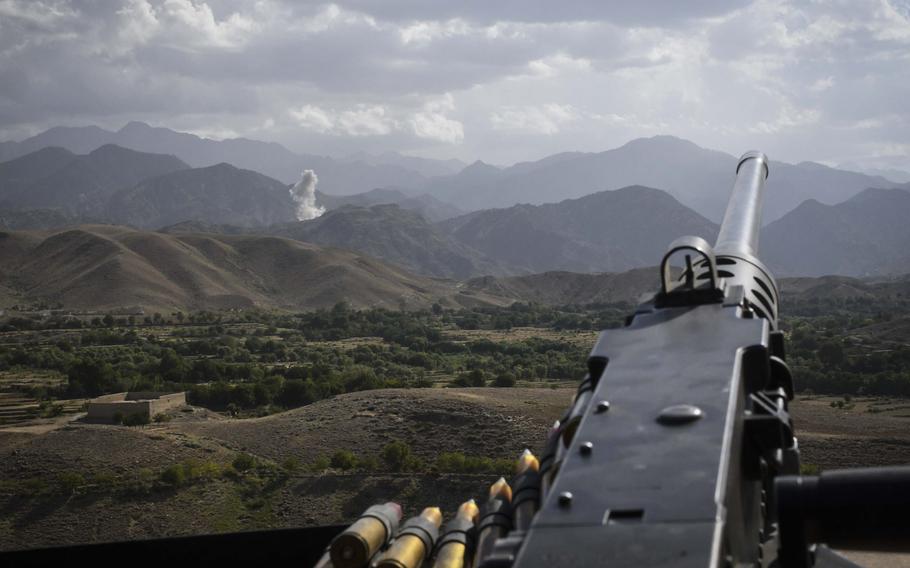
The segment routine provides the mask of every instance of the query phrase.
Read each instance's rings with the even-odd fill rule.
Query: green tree
[[[821,345],[817,352],[817,356],[820,362],[826,367],[834,367],[843,364],[845,360],[845,355],[843,347],[841,343],[837,341],[830,341]]]
[[[159,372],[165,380],[175,382],[182,382],[186,379],[189,369],[184,359],[172,349],[164,349],[161,354],[161,358],[158,368]]]
[[[404,442],[399,440],[395,440],[383,447],[381,454],[382,459],[392,471],[403,471],[410,468],[408,467],[413,464],[415,460],[409,445]]]
[[[338,450],[331,456],[330,463],[331,467],[345,471],[355,468],[357,465],[357,461],[356,457],[352,452],[345,450]]]
[[[76,360],[67,373],[69,391],[72,396],[97,396],[112,391],[117,384],[115,372],[111,364],[92,359]]]
[[[509,372],[505,372],[498,375],[493,382],[493,386],[498,387],[514,387],[516,383],[516,378],[514,374]]]

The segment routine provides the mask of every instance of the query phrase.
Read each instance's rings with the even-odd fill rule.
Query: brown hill
[[[371,307],[408,308],[426,307],[439,300],[452,305],[502,302],[485,294],[461,295],[451,284],[414,275],[360,254],[272,236],[195,234],[171,235],[140,231],[118,226],[86,225],[74,229],[52,232],[0,232],[0,286],[14,289],[26,300],[45,300],[72,309],[112,309],[134,306],[163,310],[184,309],[267,308],[302,310],[329,307],[342,300],[357,308]]]
[[[637,303],[659,286],[657,269],[653,267],[618,273],[593,274],[554,272],[511,277],[481,277],[461,283],[419,276],[363,254],[270,235],[144,232],[116,225],[85,225],[52,231],[0,231],[0,307],[37,302],[61,305],[68,310],[111,310],[139,306],[147,310],[250,309],[302,310],[327,308],[342,300],[357,308],[378,307],[416,309],[438,302],[449,306],[504,305],[514,301],[535,302],[552,305],[625,302]],[[784,299],[835,299],[907,295],[910,278],[878,282],[841,277],[783,279],[779,281]]]

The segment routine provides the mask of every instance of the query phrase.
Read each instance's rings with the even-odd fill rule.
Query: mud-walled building
[[[102,396],[91,400],[88,405],[86,421],[95,422],[120,422],[128,418],[142,417],[147,423],[156,415],[178,407],[186,405],[186,392],[171,393],[161,392],[123,392]]]

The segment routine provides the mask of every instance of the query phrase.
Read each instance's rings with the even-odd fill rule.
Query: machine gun
[[[48,565],[61,561],[119,565],[125,556],[156,564],[189,558],[206,565],[267,561],[340,568],[379,567],[512,568],[608,566],[625,567],[856,566],[826,547],[877,550],[910,550],[910,468],[859,469],[800,476],[798,444],[787,408],[795,389],[778,323],[779,291],[768,269],[757,258],[762,192],[769,170],[766,156],[750,151],[739,160],[732,195],[714,248],[697,236],[674,240],[660,265],[661,289],[627,318],[625,327],[602,332],[587,361],[587,371],[570,406],[552,428],[539,460],[527,451],[519,458],[514,479],[495,482],[485,503],[465,502],[441,531],[443,512],[433,506],[401,524],[401,507],[394,503],[372,506],[350,527],[321,527],[167,539],[0,553],[0,565]]]
[[[764,154],[749,151],[738,162],[733,190],[715,247],[698,237],[683,237],[673,242],[660,264],[661,290],[629,316],[624,327],[602,332],[587,361],[587,371],[572,404],[553,427],[540,460],[524,453],[510,488],[503,479],[490,488],[490,497],[473,519],[463,512],[474,504],[467,502],[436,544],[440,516],[431,509],[408,521],[398,538],[369,513],[337,538],[317,566],[366,566],[348,561],[355,555],[381,567],[413,568],[425,564],[439,567],[520,568],[575,566],[645,567],[650,566],[730,567],[739,566],[854,566],[823,545],[892,550],[910,548],[910,468],[886,468],[824,473],[817,477],[800,477],[799,449],[787,407],[795,391],[778,320],[780,297],[776,282],[757,256],[763,187],[770,170]],[[363,527],[373,527],[371,544],[356,538]],[[674,278],[674,261],[682,266],[681,276]]]

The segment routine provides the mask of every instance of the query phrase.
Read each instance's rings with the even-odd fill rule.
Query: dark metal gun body
[[[669,280],[670,253],[664,260],[664,288],[652,301],[640,306],[625,328],[603,331],[589,358],[590,375],[596,386],[554,482],[514,563],[520,567],[608,565],[613,566],[725,566],[731,562],[754,565],[763,559],[761,547],[769,535],[763,519],[769,493],[768,476],[777,472],[798,473],[798,454],[786,410],[789,374],[771,363],[772,356],[782,359],[781,341],[775,340],[778,292],[770,275],[756,258],[761,195],[768,161],[759,152],[744,155],[718,244],[717,257],[704,240],[688,237],[671,244],[671,253],[687,252],[689,269],[677,284]],[[609,400],[609,411],[597,411],[598,402]]]

